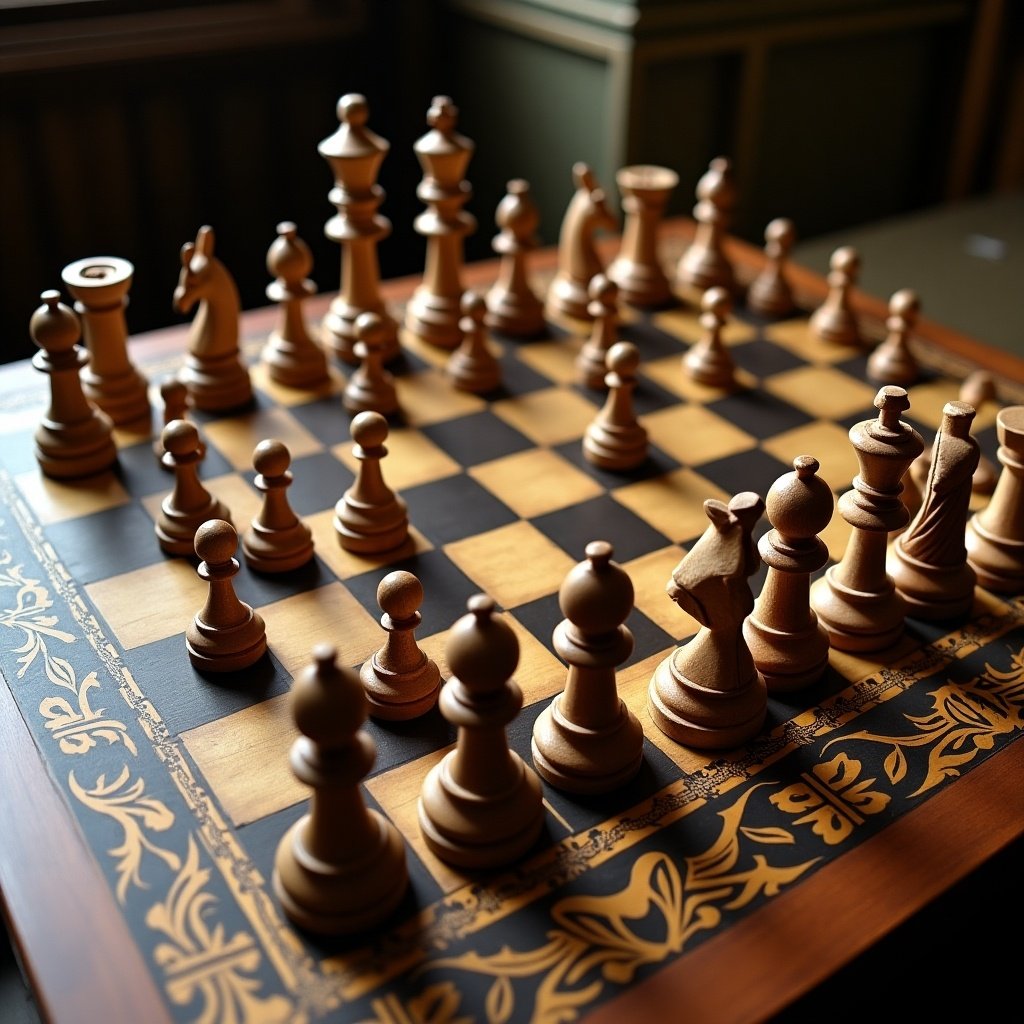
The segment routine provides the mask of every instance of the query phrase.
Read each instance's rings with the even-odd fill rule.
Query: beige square
[[[855,450],[850,441],[848,431],[832,422],[819,420],[780,434],[762,443],[763,449],[787,465],[792,466],[793,460],[799,455],[810,455],[818,460],[820,467],[818,474],[834,491],[839,492],[846,490],[859,470],[859,465]]]
[[[764,387],[787,403],[801,409],[817,419],[834,420],[862,413],[865,419],[878,415],[873,404],[878,389],[856,380],[848,375],[830,367],[803,367],[775,375],[765,380]]]
[[[502,419],[538,444],[554,446],[583,436],[588,426],[597,414],[598,408],[574,391],[566,387],[554,387],[495,402],[491,410]]]
[[[516,634],[520,645],[520,657],[514,678],[523,691],[524,708],[540,701],[546,701],[564,689],[566,681],[567,665],[550,652],[547,647],[519,622],[513,614],[505,614],[504,618]],[[552,633],[561,619],[556,619],[549,624]]]
[[[251,368],[250,373],[253,386],[269,397],[276,406],[291,407],[304,404],[314,400],[337,396],[339,406],[341,410],[341,394],[345,385],[345,378],[328,356],[328,379],[321,384],[311,388],[294,388],[271,380],[266,363],[260,362]]]
[[[766,328],[766,337],[809,362],[820,364],[830,364],[848,359],[857,354],[857,348],[826,343],[813,336],[810,330],[808,317],[797,317],[772,324]]]
[[[14,477],[15,483],[39,522],[45,525],[66,521],[128,504],[132,499],[114,473],[109,471],[83,481],[58,481],[45,476],[38,470],[31,470]]]
[[[611,496],[669,538],[679,541],[702,534],[710,523],[703,509],[704,500],[714,498],[727,502],[731,497],[715,485],[691,470],[683,468],[664,475],[624,486],[611,492]]]
[[[940,378],[908,388],[910,407],[906,415],[916,421],[932,428],[932,434],[925,434],[923,439],[928,450],[934,439],[934,432],[941,426],[943,407],[947,402],[959,400],[960,383],[949,378]],[[971,427],[971,432],[975,434],[995,424],[999,408],[997,403],[987,402],[977,411]]]
[[[410,536],[406,543],[393,550],[376,555],[363,555],[347,551],[341,547],[333,524],[334,507],[303,518],[313,535],[316,553],[338,578],[343,580],[431,549],[432,545],[414,526],[410,526]]]
[[[555,452],[545,449],[531,449],[470,468],[468,473],[523,518],[531,518],[587,500],[603,493],[603,488],[590,477]]]
[[[741,452],[756,447],[756,440],[746,433],[701,405],[677,405],[646,415],[643,420],[653,444],[683,464],[696,465]]]
[[[396,377],[396,384],[398,397],[404,419],[411,427],[422,427],[486,409],[486,403],[482,398],[455,388],[440,369],[429,369],[424,371]]]
[[[689,379],[684,369],[681,355],[672,355],[641,365],[641,372],[669,391],[691,402],[698,404],[706,404],[734,391],[744,389],[750,389],[758,386],[758,381],[753,375],[742,369],[736,369],[734,387],[729,389],[714,388]]]
[[[407,428],[392,428],[385,443],[389,453],[381,462],[381,470],[388,485],[397,492],[425,483],[442,479],[460,472],[461,466],[421,432]],[[333,447],[331,452],[354,473],[358,472],[360,461],[354,456],[352,443],[347,442]]]
[[[690,343],[695,343],[706,333],[700,322],[700,310],[696,308],[678,307],[667,311],[656,313],[652,317],[653,323],[660,329]],[[756,333],[755,328],[737,318],[729,318],[722,329],[721,338],[728,346],[752,340]]]
[[[519,360],[556,383],[571,384],[576,381],[576,360],[585,338],[571,335],[554,341],[528,343],[521,346],[518,353]]]
[[[451,351],[426,342],[402,326],[399,330],[399,336],[402,349],[406,350],[414,354],[435,368],[443,371],[451,355]]]
[[[681,610],[667,595],[666,588],[674,570],[685,554],[685,549],[677,544],[647,554],[623,565],[633,582],[635,593],[635,607],[657,625],[671,635],[678,638],[691,635],[697,631],[699,624],[687,613]]]
[[[569,556],[528,522],[521,521],[446,545],[444,549],[453,562],[488,595],[504,608],[511,608],[558,590],[566,574],[576,564]]]
[[[264,439],[276,439],[287,447],[293,459],[299,458],[322,450],[323,444],[284,409],[276,408],[260,408],[247,415],[212,421],[200,427],[202,436],[219,450],[235,469],[247,470],[252,468],[253,449]],[[339,416],[345,415],[339,403]]]

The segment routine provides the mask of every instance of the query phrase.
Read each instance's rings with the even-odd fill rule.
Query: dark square
[[[689,348],[689,344],[674,334],[657,326],[648,318],[641,318],[633,322],[621,325],[619,332],[620,339],[629,341],[637,346],[641,359],[641,367],[647,362],[673,355],[681,356]]]
[[[752,491],[765,498],[769,489],[781,475],[792,472],[792,466],[784,463],[760,449],[753,449],[700,465],[696,470],[702,476],[713,482],[730,496],[743,491]]]
[[[632,395],[632,404],[635,413],[638,417],[680,404],[679,397],[643,375],[641,366]],[[595,405],[595,413],[605,405],[608,395],[607,389],[597,389],[575,384],[574,389],[583,397]]]
[[[421,428],[421,432],[463,467],[468,467],[532,448],[533,442],[488,410],[483,411]]]
[[[244,553],[240,544],[236,558],[240,564],[240,571],[233,579],[234,589],[239,599],[256,608],[335,582],[337,577],[316,555],[306,564],[288,572],[263,573],[252,569],[246,564]]]
[[[473,479],[463,473],[443,480],[422,485],[403,491],[403,497],[407,504],[411,523],[435,545],[442,545],[509,524],[517,520],[516,514]]]
[[[762,337],[758,337],[754,341],[733,347],[731,351],[737,365],[760,379],[762,379],[806,365],[804,360],[791,351]]]
[[[135,497],[171,491],[174,485],[174,472],[162,466],[154,451],[153,442],[147,441],[120,449],[118,455],[118,466],[114,471],[127,491]],[[207,455],[214,467],[213,473],[230,473],[230,468],[219,452],[208,448]],[[213,475],[207,468],[207,463],[205,458],[200,465],[200,476]],[[218,464],[223,460],[225,468],[220,469]]]
[[[755,388],[734,393],[708,404],[707,408],[723,419],[760,441],[810,423],[813,417],[761,388]]]
[[[500,387],[493,398],[526,394],[552,386],[553,381],[520,359],[515,345],[507,342],[505,351],[500,359],[502,379]]]
[[[532,519],[531,523],[578,561],[584,559],[586,545],[593,540],[607,540],[612,546],[615,560],[622,563],[666,546],[672,541],[634,513],[606,494],[596,498]]]
[[[306,516],[333,508],[354,481],[354,474],[348,467],[328,452],[319,452],[292,461],[290,469],[293,479],[286,491],[287,499],[293,511],[300,517]],[[249,483],[254,486],[255,472],[251,470],[246,476]]]
[[[341,404],[341,395],[335,395],[292,407],[289,414],[325,445],[331,446],[351,441],[350,428],[351,417]]]
[[[971,431],[978,442],[983,456],[992,461],[997,475],[1001,468],[997,456],[999,445],[996,425],[992,425],[977,431]]]
[[[10,474],[15,475],[28,472],[34,469],[41,472],[35,453],[34,431],[30,430],[4,436],[3,444],[3,464]]]
[[[680,468],[680,464],[659,448],[649,444],[647,459],[634,469],[622,471],[605,470],[589,462],[584,455],[580,438],[558,445],[554,450],[607,489],[613,489],[627,484],[652,478]]]

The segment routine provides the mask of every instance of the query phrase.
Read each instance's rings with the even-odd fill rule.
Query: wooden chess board
[[[0,590],[2,737],[18,772],[0,821],[16,855],[2,875],[9,916],[45,1008],[67,1020],[66,948],[92,1007],[107,999],[137,1020],[282,1021],[644,1020],[688,1006],[687,1019],[756,1020],[782,1007],[1022,830],[1024,802],[1012,780],[1024,762],[1024,601],[979,591],[970,622],[953,628],[909,621],[905,639],[881,658],[832,653],[826,677],[808,691],[770,700],[764,731],[745,748],[714,757],[681,747],[655,729],[645,703],[654,667],[698,627],[664,593],[671,570],[706,527],[703,499],[768,489],[799,454],[813,454],[837,496],[850,487],[858,466],[847,435],[852,424],[875,415],[865,353],[813,342],[804,315],[769,325],[738,310],[725,332],[743,385],[729,394],[685,381],[679,359],[700,333],[695,310],[685,303],[655,314],[624,313],[621,336],[636,343],[643,359],[635,402],[652,441],[649,462],[626,475],[597,470],[582,459],[580,439],[604,397],[572,384],[581,327],[563,323],[535,342],[501,340],[504,388],[486,399],[454,391],[442,374],[446,354],[405,338],[396,373],[402,412],[393,422],[383,474],[408,504],[414,543],[391,558],[365,558],[342,551],[332,529],[333,507],[353,478],[349,421],[338,399],[347,368],[334,364],[332,386],[312,395],[275,386],[258,361],[274,310],[246,316],[244,349],[258,394],[255,409],[237,416],[195,416],[208,447],[201,476],[243,529],[260,506],[250,461],[256,443],[271,436],[286,443],[293,457],[290,501],[314,532],[317,558],[308,568],[273,578],[241,568],[235,590],[266,619],[270,654],[240,681],[202,677],[187,660],[183,632],[206,595],[193,563],[161,554],[152,521],[171,480],[154,459],[151,436],[119,434],[120,469],[87,482],[57,483],[39,474],[30,444],[46,384],[23,364],[0,374]],[[269,885],[275,846],[309,795],[290,773],[288,689],[318,641],[335,643],[344,662],[357,667],[382,644],[376,584],[396,567],[416,572],[426,591],[417,638],[446,674],[445,635],[475,592],[490,594],[518,636],[524,708],[508,735],[528,763],[532,723],[566,679],[552,644],[561,581],[592,539],[608,540],[635,585],[634,652],[618,673],[621,694],[646,728],[643,771],[619,793],[575,799],[546,786],[544,837],[523,861],[496,873],[466,874],[440,863],[423,844],[415,816],[420,782],[455,739],[438,712],[408,723],[370,722],[378,759],[365,785],[366,800],[395,823],[406,841],[412,888],[389,926],[349,941],[312,940],[288,924]],[[939,330],[917,341],[926,379],[910,389],[910,420],[930,445],[944,405],[979,359],[996,365],[1002,403],[1024,402],[1024,368]],[[176,329],[133,340],[132,354],[154,384],[180,364],[186,334]],[[987,457],[996,457],[995,406],[980,410],[974,430]],[[849,529],[837,512],[824,534],[833,562],[842,555]],[[801,272],[805,302],[823,294],[821,280]],[[666,231],[666,260],[679,251],[686,227]],[[410,282],[386,290],[399,319]],[[494,265],[476,265],[467,280],[488,282]],[[877,334],[879,305],[862,305]]]

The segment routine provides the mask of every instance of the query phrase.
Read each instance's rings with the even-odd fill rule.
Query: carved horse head
[[[231,276],[219,259],[214,256],[214,232],[208,224],[199,229],[195,242],[186,242],[181,249],[181,269],[173,300],[175,311],[186,314],[199,302],[199,307],[193,322],[190,340],[190,350],[194,352],[225,352],[237,348],[240,304],[237,289]]]

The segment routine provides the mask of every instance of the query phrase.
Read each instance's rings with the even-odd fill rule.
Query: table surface
[[[642,987],[647,1017],[675,1019],[679,1005],[687,1005],[691,1021],[757,1020],[797,998],[1024,832],[1024,744],[1013,743],[879,834],[820,871],[645,981]],[[59,1023],[122,1020],[156,1022],[167,1019],[167,1011],[101,873],[58,790],[6,684],[0,686],[0,763],[5,767],[5,799],[0,802],[0,888],[11,933],[45,1017]],[[1010,381],[1024,384],[1024,361],[924,318],[917,335],[967,364],[985,366]],[[45,383],[27,362],[0,367],[0,435],[24,428],[25,416],[37,416],[45,397]],[[144,371],[182,350],[187,325],[132,338],[132,357]],[[794,266],[791,279],[803,304],[811,308],[824,296],[825,284],[818,275]],[[728,251],[747,279],[763,261],[759,250],[731,240]],[[856,304],[866,320],[878,325],[885,319],[885,303],[859,293]],[[243,314],[243,331],[263,330],[273,325],[277,311],[269,308]],[[492,282],[496,265],[488,262],[465,267],[466,288]],[[693,231],[689,221],[664,225],[665,245],[681,248]],[[418,278],[384,283],[386,301],[406,299]],[[610,1023],[622,1019],[618,1002],[611,1001],[587,1018]],[[311,300],[307,312],[317,322],[332,297],[326,293]],[[535,253],[537,270],[553,267],[555,252]],[[779,934],[801,934],[805,942],[781,943]],[[615,242],[606,238],[600,245],[608,253]]]

